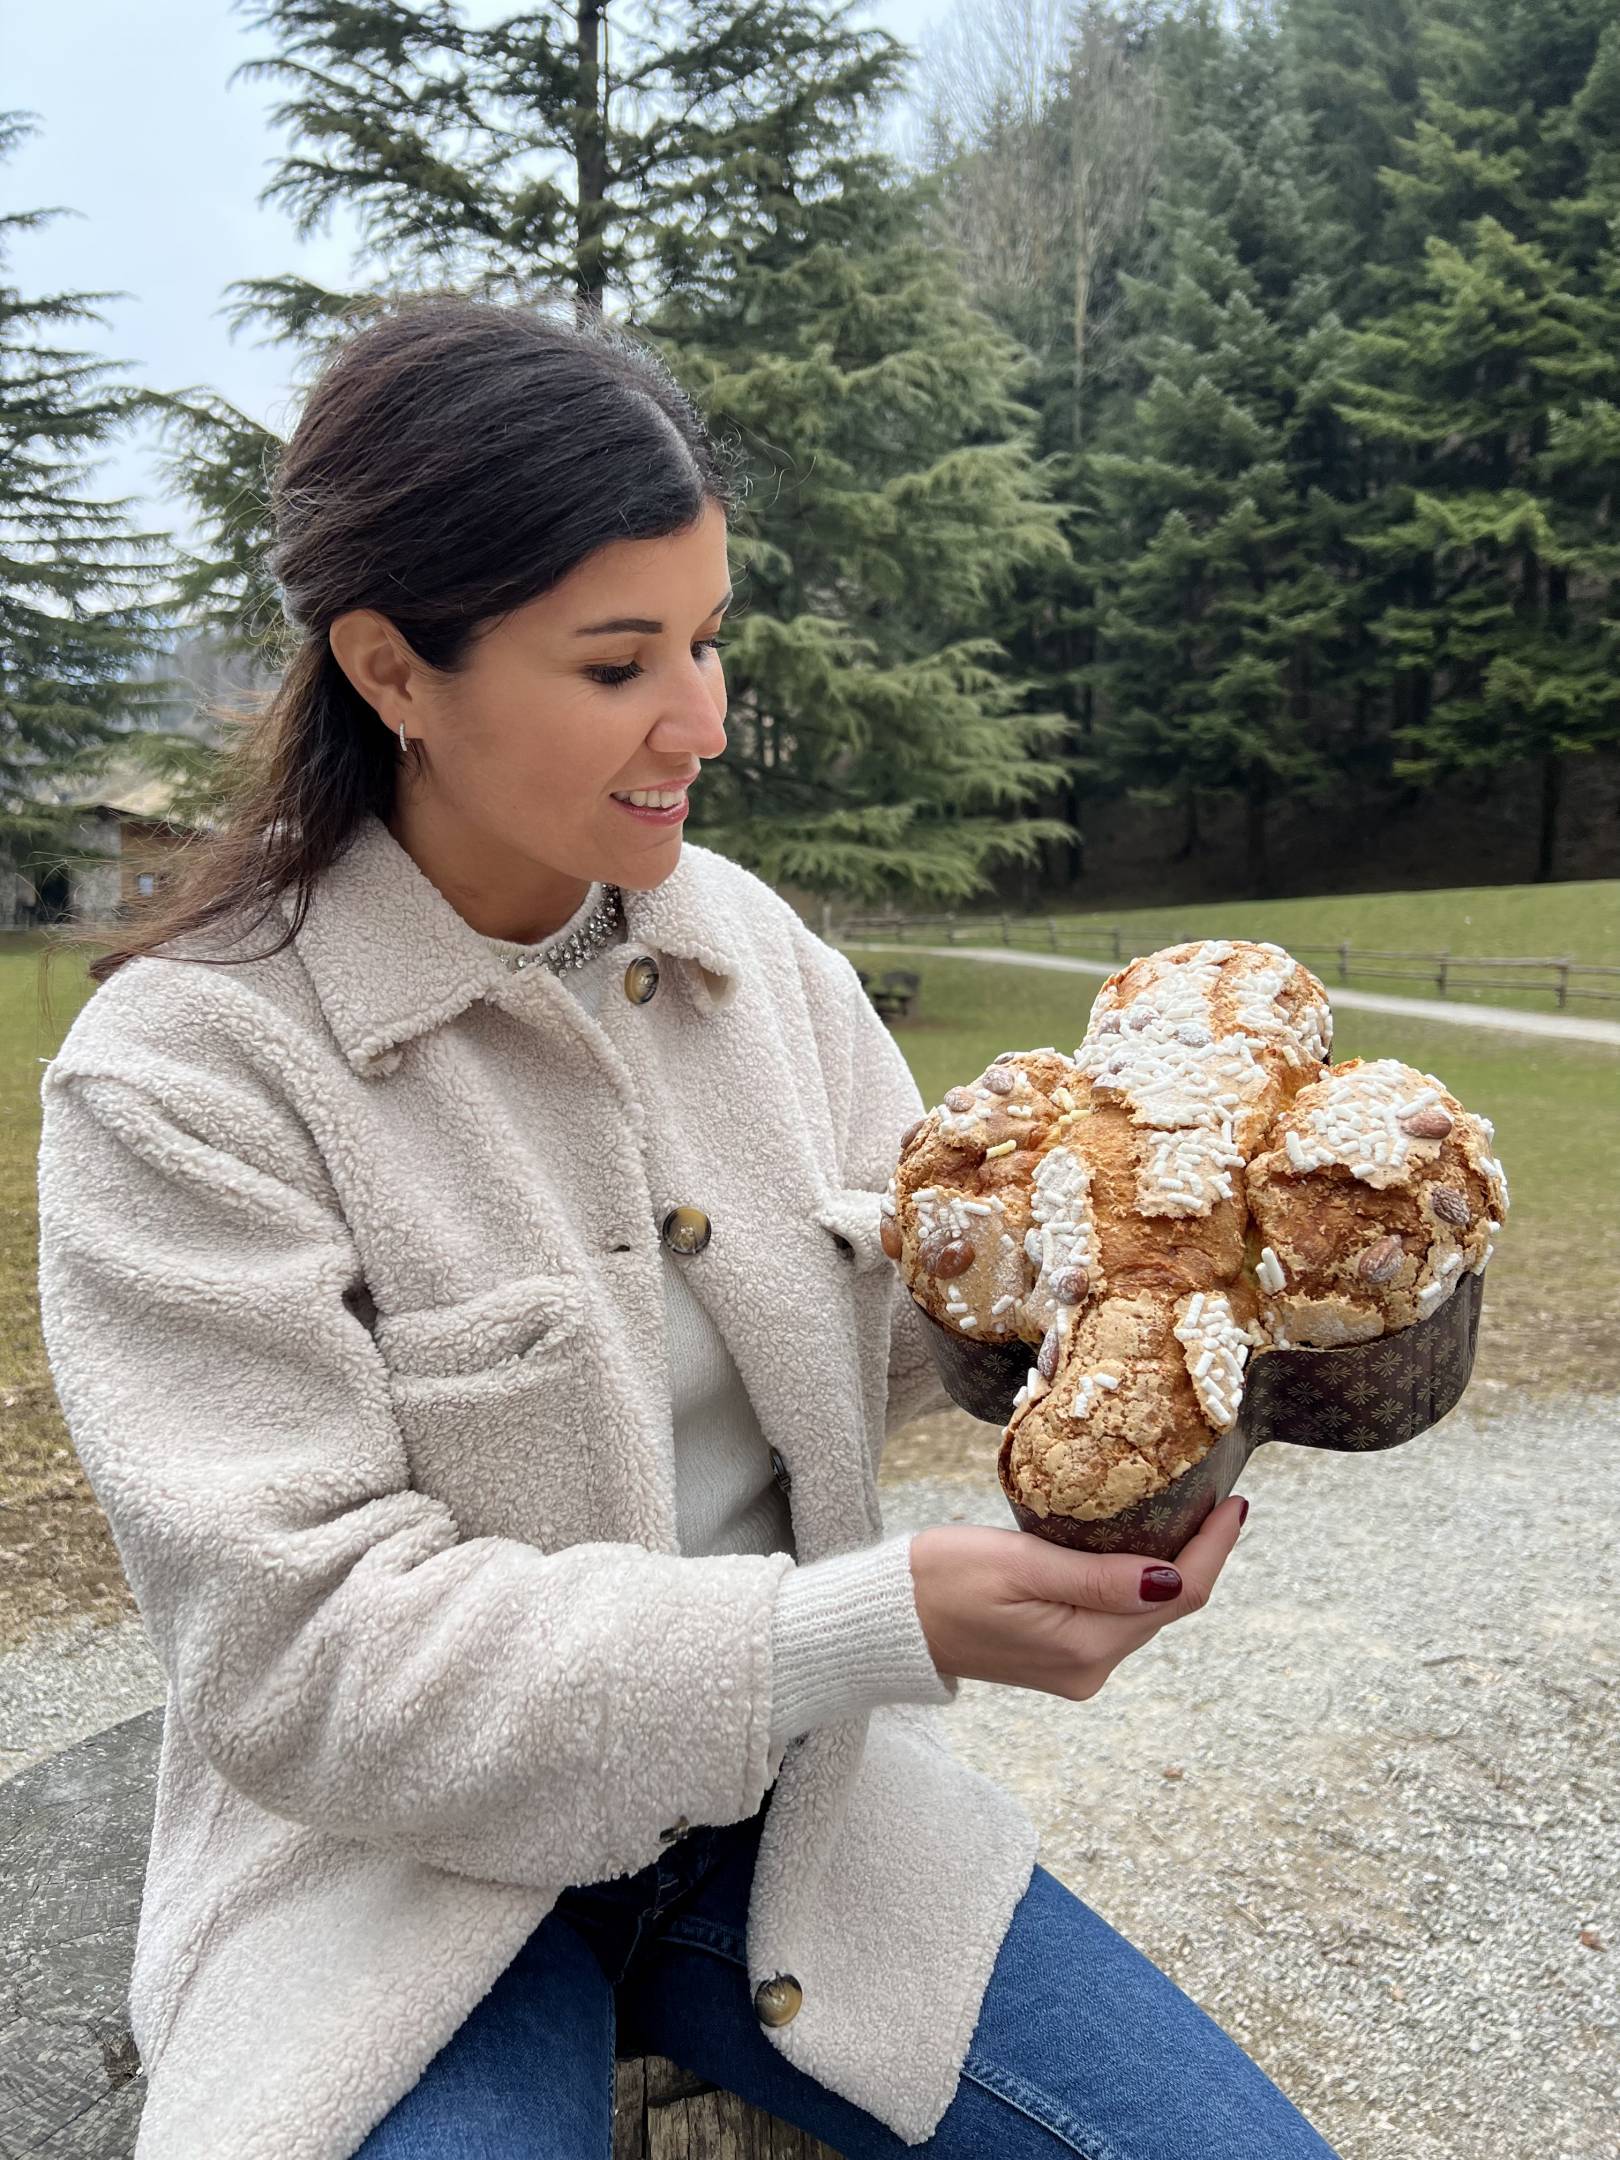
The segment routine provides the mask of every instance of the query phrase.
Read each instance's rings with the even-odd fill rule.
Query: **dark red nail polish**
[[[1179,1595],[1182,1587],[1181,1577],[1175,1568],[1167,1566],[1149,1566],[1143,1570],[1139,1594],[1146,1601],[1166,1601]]]
[[[1238,1495],[1240,1508],[1239,1528],[1241,1530],[1249,1512],[1249,1503],[1246,1497]]]

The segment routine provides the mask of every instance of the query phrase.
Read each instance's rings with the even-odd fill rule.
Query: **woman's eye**
[[[630,681],[642,672],[639,662],[588,667],[585,671],[590,678],[606,687],[618,686]],[[695,654],[718,651],[725,641],[716,636],[695,641],[692,649]]]

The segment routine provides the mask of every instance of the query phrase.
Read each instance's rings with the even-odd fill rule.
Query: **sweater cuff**
[[[773,1752],[813,1727],[856,1717],[885,1703],[902,1701],[939,1705],[954,1700],[960,1681],[936,1670],[917,1614],[910,1558],[911,1531],[871,1546],[795,1567],[784,1575],[777,1594],[772,1627],[772,1689],[770,1739]]]

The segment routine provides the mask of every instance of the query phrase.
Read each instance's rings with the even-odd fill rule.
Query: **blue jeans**
[[[816,2137],[850,2160],[896,2160],[921,2152],[948,2160],[1057,2160],[1337,2160],[1331,2148],[1242,2050],[1153,1964],[1038,1864],[1000,1948],[957,2089],[932,2137],[916,2147],[789,2064],[766,2037],[753,2008],[746,1967],[744,1928],[763,1807],[745,1823],[692,1829],[637,1875],[567,1890],[420,2077],[359,2148],[353,2160],[611,2160],[615,2057],[657,2053]]]

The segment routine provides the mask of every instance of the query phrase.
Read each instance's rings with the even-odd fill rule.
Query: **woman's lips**
[[[616,794],[611,797],[617,805],[641,821],[660,826],[671,826],[680,824],[687,816],[689,805],[687,790],[683,790],[679,800],[667,809],[633,804]]]

